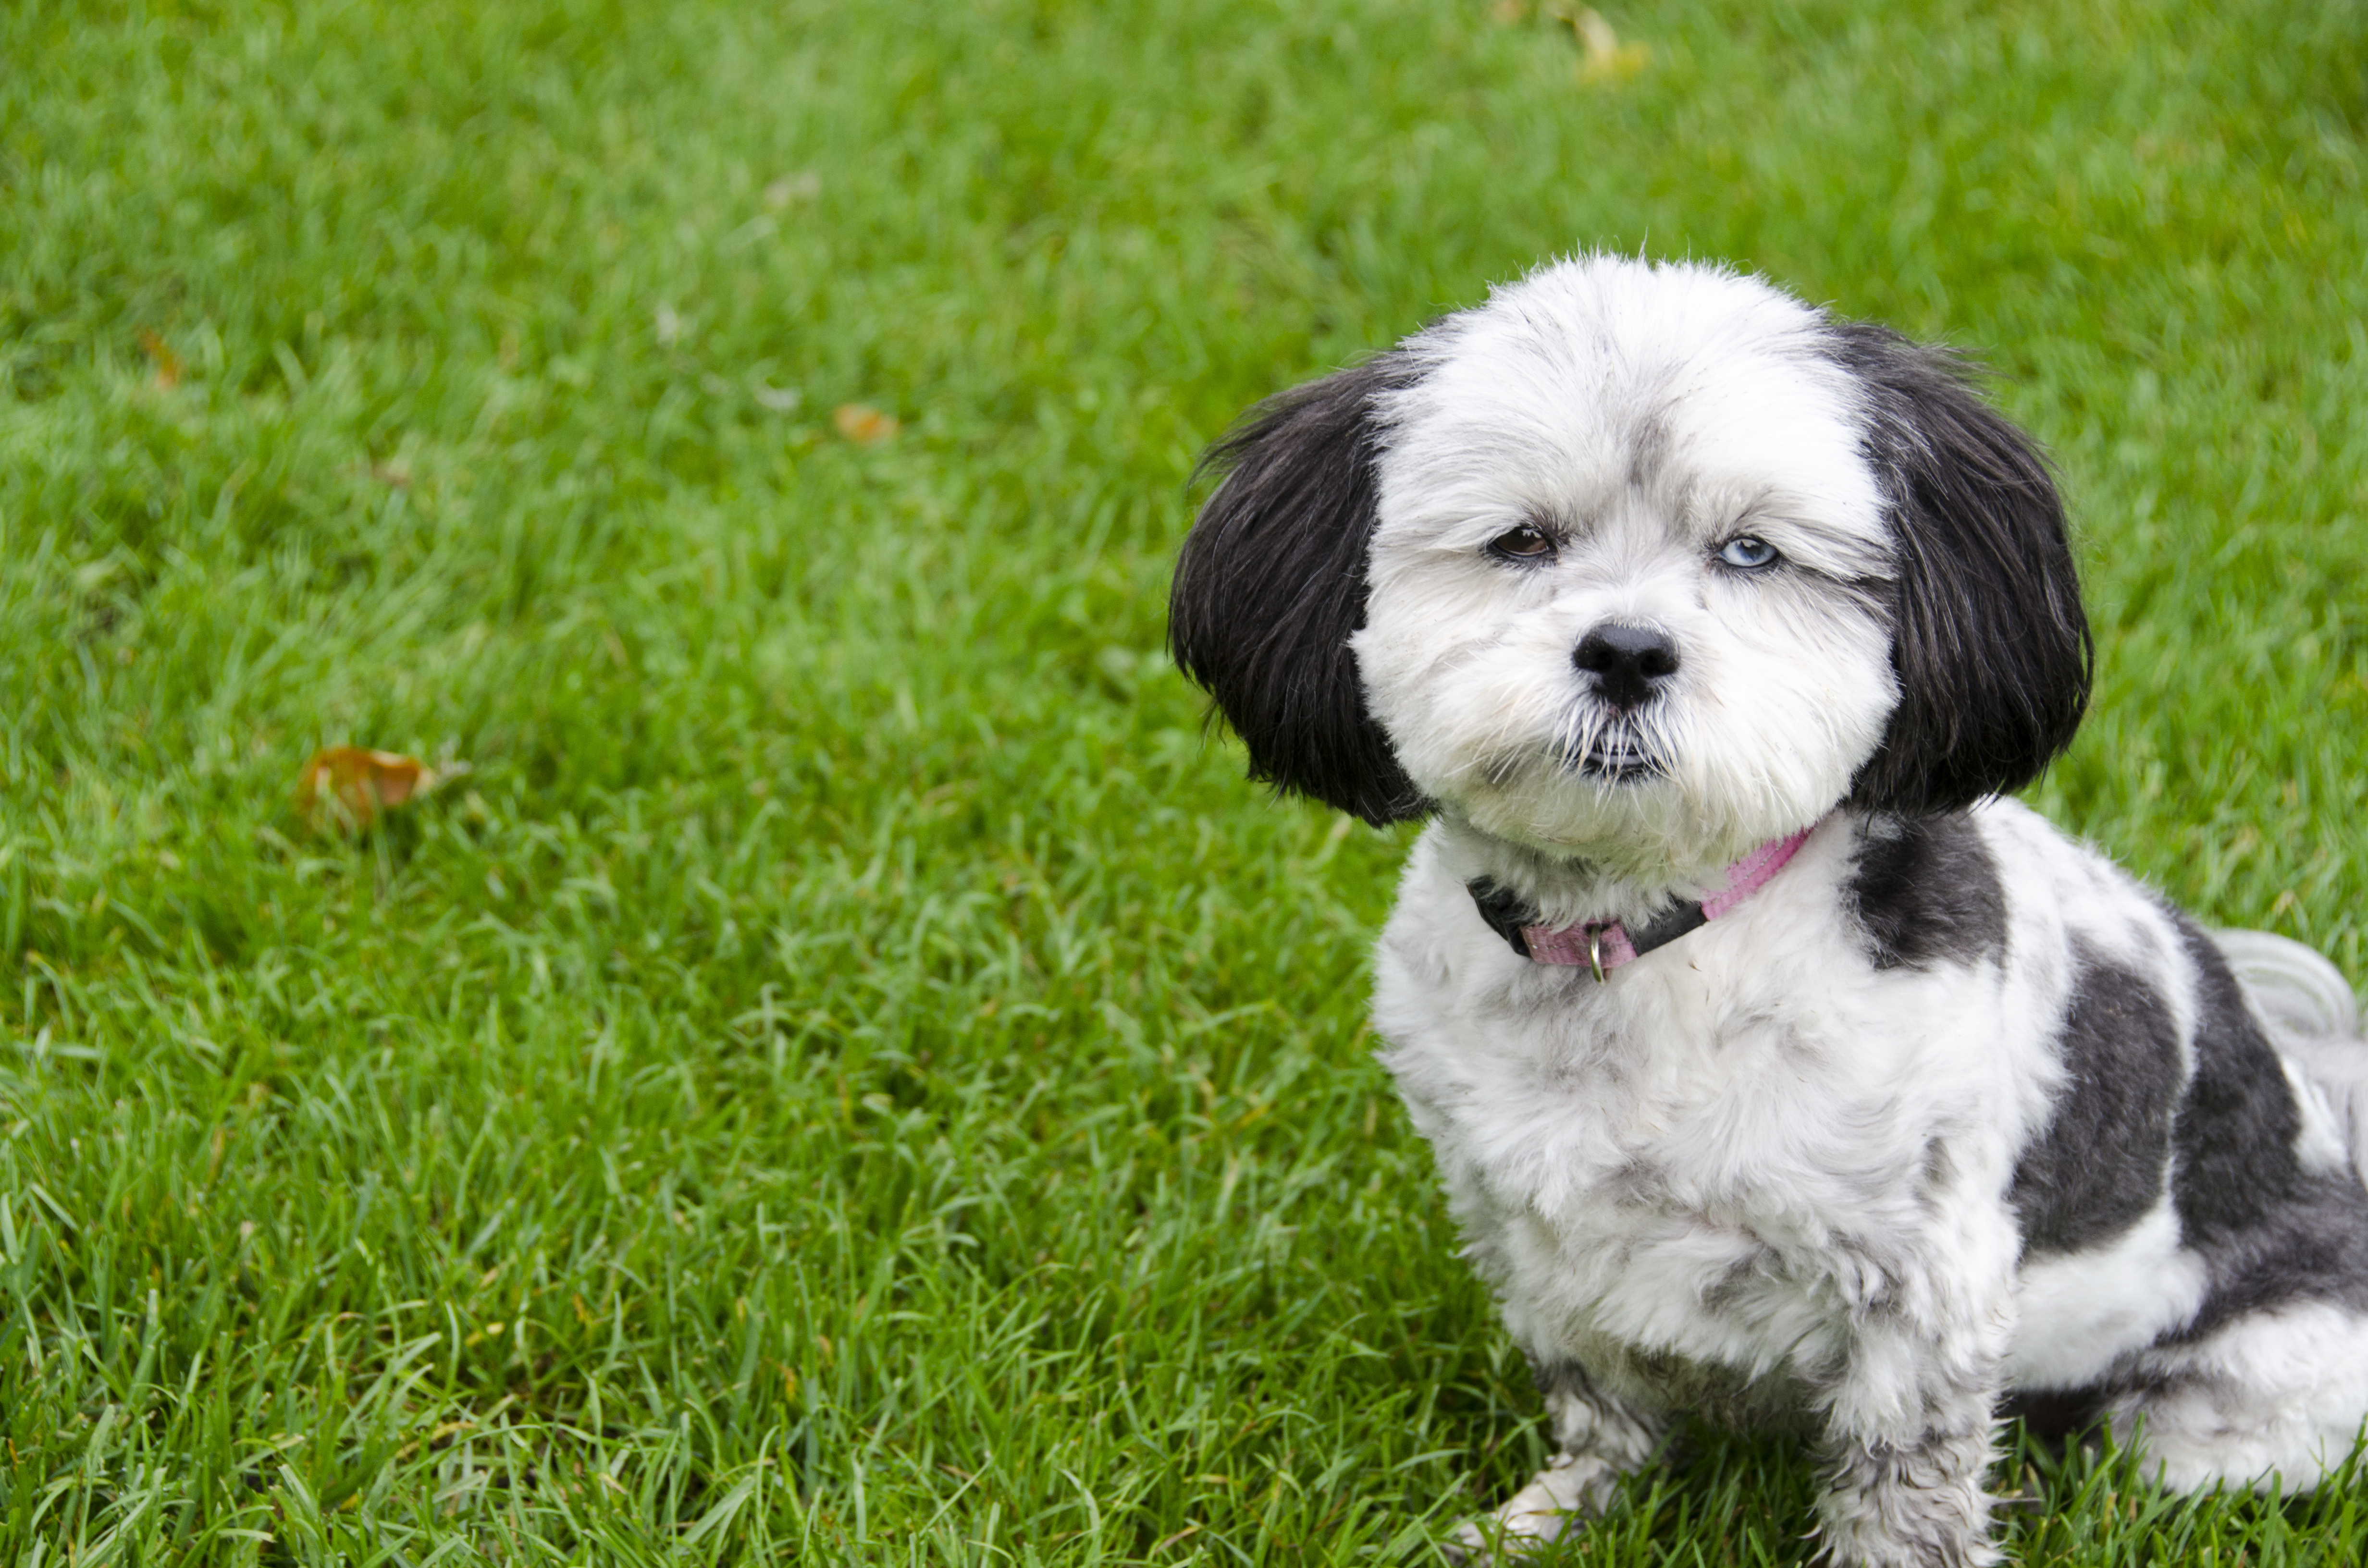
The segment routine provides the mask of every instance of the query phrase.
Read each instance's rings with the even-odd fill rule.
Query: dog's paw
[[[1557,1539],[1583,1518],[1600,1513],[1615,1493],[1619,1471],[1603,1460],[1559,1454],[1526,1485],[1490,1515],[1463,1521],[1441,1548],[1452,1562],[1476,1567],[1514,1562]]]
[[[1978,1483],[1979,1469],[1961,1464],[1955,1476],[1937,1479],[1930,1465],[1900,1465],[1878,1485],[1856,1486],[1839,1483],[1819,1501],[1820,1530],[1825,1544],[1817,1561],[1836,1568],[1991,1568],[2004,1558],[1987,1537],[1990,1501]]]
[[[1498,1568],[1520,1562],[1555,1538],[1559,1531],[1545,1536],[1515,1534],[1496,1513],[1464,1519],[1440,1545],[1441,1554],[1460,1568]]]

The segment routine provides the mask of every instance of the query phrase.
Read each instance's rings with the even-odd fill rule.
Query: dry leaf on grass
[[[861,444],[875,444],[894,437],[899,429],[899,420],[868,404],[849,403],[836,407],[833,417],[835,426],[843,438]]]
[[[177,385],[184,373],[184,364],[169,345],[154,330],[143,330],[140,335],[140,345],[154,367],[154,384],[160,390],[170,391]]]
[[[1570,26],[1585,51],[1579,68],[1580,80],[1591,84],[1632,81],[1650,63],[1651,47],[1642,42],[1622,43],[1609,21],[1590,6],[1568,4],[1568,0],[1554,0],[1548,7],[1548,14]]]
[[[383,811],[399,806],[432,790],[440,779],[438,772],[412,756],[353,746],[333,746],[317,751],[302,767],[295,799],[299,812],[315,831],[354,832],[369,826]]]

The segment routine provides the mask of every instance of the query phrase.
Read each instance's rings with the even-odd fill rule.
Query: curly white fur
[[[1468,1245],[1545,1390],[1558,1455],[1463,1547],[1549,1538],[1605,1501],[1679,1410],[1798,1429],[1830,1466],[1819,1522],[1831,1557],[1850,1565],[1990,1562],[1984,1478],[2001,1407],[2015,1393],[2071,1396],[2146,1448],[2167,1484],[2305,1487],[2350,1453],[2368,1409],[2368,1060],[2350,989],[2323,958],[2262,933],[2206,935],[2135,881],[1997,791],[2022,782],[2068,737],[2086,693],[2085,638],[2058,507],[2037,460],[1945,360],[1722,269],[1588,256],[1549,267],[1290,403],[1240,437],[1177,585],[1178,655],[1218,692],[1264,776],[1372,816],[1429,814],[1376,955],[1375,1024]],[[1740,907],[1611,975],[1532,962],[1474,910],[1475,885],[1518,896],[1542,923],[1644,919],[1717,888],[1722,865],[1816,823],[1798,858]],[[1657,640],[1660,662],[1605,676],[1582,645],[1607,626]],[[1355,689],[1327,663],[1349,627]],[[1327,574],[1361,546],[1361,591]]]

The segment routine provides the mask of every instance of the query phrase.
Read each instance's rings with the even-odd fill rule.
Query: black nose
[[[1588,631],[1572,655],[1577,668],[1596,675],[1598,690],[1606,701],[1622,710],[1639,706],[1654,694],[1656,683],[1678,671],[1679,664],[1675,642],[1668,633],[1653,628],[1607,622]]]

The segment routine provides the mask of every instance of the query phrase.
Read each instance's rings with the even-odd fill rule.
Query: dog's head
[[[1489,834],[1550,851],[1657,863],[1712,863],[1812,822],[1839,802],[1905,812],[1946,809],[2027,783],[2073,735],[2089,693],[2089,642],[2057,494],[2028,440],[1975,396],[1959,360],[1873,326],[1834,320],[1758,280],[1716,268],[1592,256],[1550,266],[1370,361],[1271,399],[1215,446],[1208,460],[1225,475],[1187,539],[1171,597],[1171,643],[1181,668],[1210,689],[1250,751],[1253,775],[1380,824],[1447,806]]]

